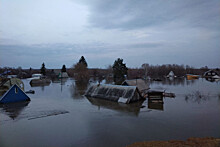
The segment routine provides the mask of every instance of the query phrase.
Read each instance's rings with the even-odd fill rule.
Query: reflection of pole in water
[[[62,91],[62,82],[61,84],[61,93]]]
[[[60,80],[61,80],[61,93],[62,91],[62,76]]]
[[[44,91],[44,86],[41,86],[42,91]]]

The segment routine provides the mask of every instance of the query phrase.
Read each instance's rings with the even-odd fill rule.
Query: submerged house
[[[51,81],[50,79],[44,79],[46,78],[42,79],[32,79],[30,82],[30,84],[32,87],[37,86],[46,86],[50,85]]]
[[[25,93],[19,86],[15,84],[15,85],[12,86],[0,99],[0,104],[14,103],[17,102],[26,101],[30,101],[30,99]]]
[[[113,101],[118,102],[126,103],[130,103],[142,100],[143,99],[144,99],[141,95],[139,91],[136,86],[122,86],[118,85],[102,84],[93,84],[95,85],[91,85],[87,90],[85,94],[86,97],[100,98],[101,99]]]
[[[167,74],[167,78],[171,77],[173,77],[171,78],[176,77],[173,71],[170,71],[168,75]]]
[[[145,80],[141,79],[133,79],[131,80],[126,80],[121,84],[124,86],[136,86],[140,92],[143,97],[147,91],[147,90],[151,89],[149,87],[149,85]]]
[[[220,78],[220,71],[218,70],[210,70],[206,71],[203,75],[205,77],[216,78]]]

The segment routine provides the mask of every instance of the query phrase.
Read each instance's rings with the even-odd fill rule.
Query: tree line
[[[88,64],[84,56],[81,56],[81,57],[77,63],[73,64],[73,66],[72,67],[67,69],[65,65],[62,66],[61,71],[62,72],[66,72],[68,73],[70,77],[74,77],[75,79],[83,81],[85,80],[87,81],[90,77],[107,78],[111,78],[115,81],[122,81],[126,78],[130,79],[151,77],[153,78],[158,77],[162,77],[168,75],[170,71],[173,71],[176,76],[179,77],[185,76],[187,74],[192,74],[201,75],[206,71],[210,69],[206,66],[198,69],[188,65],[184,66],[184,65],[171,64],[157,65],[151,65],[147,63],[142,64],[140,68],[128,68],[125,63],[124,63],[122,58],[119,58],[114,61],[113,65],[109,65],[106,69],[97,69],[99,68],[88,69]],[[23,71],[21,67],[15,68],[10,68],[8,67],[0,68],[0,73],[4,73],[6,71],[10,71],[10,75],[11,74],[21,75],[26,72],[27,74],[22,78],[25,78],[31,76],[31,74],[36,73],[40,73],[46,76],[47,75],[49,76],[52,71],[54,70],[48,69],[46,68],[45,63],[42,63],[40,70],[30,68],[29,70],[24,70]]]

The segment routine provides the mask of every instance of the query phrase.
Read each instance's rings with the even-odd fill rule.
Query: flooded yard
[[[32,101],[18,104],[7,107],[0,107],[0,147],[36,147],[43,146],[64,147],[87,146],[125,146],[135,142],[153,140],[184,140],[190,137],[213,137],[220,138],[220,82],[210,82],[204,79],[194,80],[177,79],[162,81],[155,81],[150,83],[150,88],[159,89],[164,89],[168,92],[173,92],[177,96],[174,98],[164,98],[164,104],[152,104],[147,101],[130,104],[129,105],[85,97],[83,95],[89,83],[77,83],[74,79],[58,80],[54,80],[49,86],[43,86],[31,87],[28,80],[23,80],[25,87],[25,91],[34,90],[36,94],[28,94]]]

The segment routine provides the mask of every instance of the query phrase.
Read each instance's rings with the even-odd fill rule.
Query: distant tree
[[[84,64],[86,67],[88,66],[86,61],[84,57],[85,56],[81,56],[81,57],[78,63]]]
[[[22,67],[20,65],[17,69],[18,71],[22,71]]]
[[[107,67],[106,65],[107,76],[111,76],[113,72],[113,70],[112,65],[108,65]]]
[[[148,76],[149,64],[147,63],[143,64],[141,65],[143,66],[141,66],[144,71],[144,77],[146,78]]]
[[[61,71],[62,72],[66,72],[66,67],[67,66],[63,65]]]
[[[129,69],[125,66],[127,65],[123,63],[123,59],[118,58],[117,61],[116,59],[112,67],[113,68],[114,80],[116,83],[120,83],[121,82],[125,79],[125,75],[127,75],[127,70]]]
[[[41,69],[41,74],[46,75],[46,71],[45,64],[43,62]]]
[[[74,65],[75,73],[75,79],[79,81],[86,82],[89,80],[89,74],[87,66],[87,63],[84,57],[82,56],[77,64]]]

